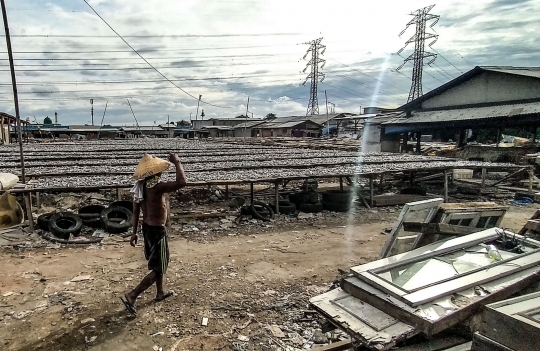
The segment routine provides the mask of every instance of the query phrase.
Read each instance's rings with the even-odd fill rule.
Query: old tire
[[[89,206],[84,206],[80,208],[78,212],[83,222],[83,225],[93,228],[101,228],[100,216],[101,212],[107,207],[100,205],[87,205]]]
[[[55,236],[61,239],[69,240],[70,235],[77,236],[80,234],[82,227],[82,219],[77,215],[72,213],[66,212],[62,212],[52,215],[50,218],[48,227],[50,232]]]
[[[118,200],[120,201],[115,201],[111,203],[108,207],[123,207],[130,211],[131,213],[133,210],[133,203],[132,201],[122,200]]]
[[[330,190],[323,193],[321,193],[323,202],[342,203],[348,203],[352,201],[355,196],[356,195],[352,192],[348,190]]]
[[[40,215],[37,219],[37,225],[41,230],[45,231],[49,231],[49,226],[50,218],[51,218],[53,214],[51,213],[47,213]]]
[[[351,208],[352,206],[352,202],[344,203],[334,202],[330,202],[322,201],[323,208],[328,211],[337,212],[348,212]]]
[[[254,201],[251,205],[250,208],[252,216],[257,219],[265,221],[269,221],[274,218],[274,212],[269,205],[266,204],[258,201]]]
[[[311,203],[305,203],[300,205],[299,209],[301,212],[310,213],[317,213],[322,211],[323,210],[323,206],[321,202],[319,202],[315,203],[309,204]]]
[[[102,211],[100,216],[100,220],[102,228],[109,233],[113,234],[117,234],[126,232],[132,225],[132,218],[133,216],[132,212],[124,207],[109,207]]]
[[[278,205],[279,203],[279,213],[287,215],[292,214],[296,212],[296,205],[293,203],[289,201],[283,200],[279,200]],[[276,212],[275,209],[275,204],[270,204],[269,206],[271,207],[274,212]]]
[[[304,191],[295,193],[289,195],[289,201],[293,203],[298,207],[302,204],[307,203],[307,204],[311,204],[319,202],[319,195],[317,192],[313,191]]]

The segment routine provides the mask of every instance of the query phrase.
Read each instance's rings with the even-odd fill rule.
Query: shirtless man
[[[172,291],[165,292],[163,288],[163,276],[166,272],[169,260],[169,250],[167,242],[165,226],[167,218],[167,211],[165,194],[176,191],[186,185],[186,179],[183,168],[177,155],[169,154],[169,161],[176,166],[176,180],[171,182],[160,182],[161,173],[171,165],[166,161],[148,155],[144,155],[135,172],[134,176],[138,181],[131,191],[134,195],[133,204],[133,233],[130,240],[131,246],[135,247],[138,239],[137,233],[138,229],[140,209],[143,213],[142,234],[144,241],[144,247],[145,257],[148,262],[148,268],[151,272],[132,290],[124,294],[125,300],[121,298],[127,310],[136,316],[135,302],[138,296],[156,282],[157,293],[154,301],[159,302],[173,295]]]

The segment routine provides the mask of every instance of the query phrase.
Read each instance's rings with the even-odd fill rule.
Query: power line
[[[432,68],[440,74],[444,76],[446,78],[451,80],[453,79],[452,75],[442,68],[443,67],[438,66],[434,61],[430,67]]]
[[[434,49],[433,50],[447,62],[452,66],[458,71],[462,74],[465,73],[463,72],[447,59],[441,54]]]
[[[326,46],[321,44],[322,37],[303,44],[309,44],[310,46],[303,58],[304,60],[310,52],[312,56],[303,71],[304,73],[310,65],[311,67],[311,71],[306,78],[302,85],[306,85],[305,84],[309,78],[311,80],[310,91],[310,97],[307,110],[306,115],[314,115],[319,114],[318,101],[318,92],[317,85],[320,79],[320,83],[325,79],[325,74],[319,71],[319,64],[321,64],[320,69],[324,68],[325,60],[319,58],[319,55],[323,55],[326,49]]]
[[[193,38],[210,37],[208,38],[217,37],[249,37],[272,36],[297,36],[302,34],[300,33],[255,33],[251,34],[211,34],[207,35],[203,34],[175,34],[153,35],[125,35],[124,38],[178,38]],[[81,35],[59,34],[20,34],[16,35],[11,35],[11,37],[18,37],[25,38],[23,37],[36,38],[83,38],[116,38],[116,35]],[[5,37],[4,35],[0,35],[0,37]]]
[[[170,80],[151,64],[136,50],[118,33],[105,21],[87,1],[88,0],[83,0],[92,10],[110,29],[129,47],[151,67],[159,74],[169,82],[175,86],[180,90],[186,94],[194,99],[198,99],[196,97],[192,95]],[[230,107],[224,107],[215,105],[202,101],[200,101],[208,105],[220,108],[232,108]]]
[[[426,32],[426,25],[427,21],[434,20],[430,26],[431,28],[440,20],[438,15],[429,14],[429,11],[436,5],[431,5],[411,13],[414,17],[406,26],[399,36],[403,35],[410,25],[416,25],[416,31],[414,36],[407,40],[404,47],[397,52],[398,55],[402,53],[407,45],[414,42],[415,46],[414,51],[411,55],[404,59],[404,62],[395,70],[399,71],[408,61],[413,61],[412,83],[407,102],[409,102],[423,95],[422,88],[422,76],[424,63],[424,59],[429,58],[428,66],[435,61],[437,55],[433,53],[425,51],[425,44],[426,40],[433,39],[429,46],[430,47],[437,41],[438,35]]]
[[[361,71],[355,69],[348,65],[334,59],[330,58],[329,59],[331,60],[341,64],[351,69],[356,72],[360,73],[360,74],[365,76],[371,79],[375,80],[380,83],[392,87],[401,91],[402,89],[393,85],[376,78],[369,75]]]

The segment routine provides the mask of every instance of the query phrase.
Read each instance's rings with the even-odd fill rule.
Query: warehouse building
[[[401,113],[396,117],[383,124],[384,133],[382,138],[389,138],[398,143],[401,139],[401,150],[410,150],[407,144],[413,134],[416,142],[416,151],[419,151],[421,134],[430,134],[436,137],[456,132],[459,147],[465,145],[469,137],[467,130],[474,132],[480,129],[490,129],[497,135],[496,141],[500,140],[501,130],[505,128],[525,128],[529,130],[535,135],[540,122],[540,67],[493,67],[481,66],[471,70],[418,98],[400,107]]]

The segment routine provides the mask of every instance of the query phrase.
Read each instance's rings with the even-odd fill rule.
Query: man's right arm
[[[159,183],[158,187],[161,192],[166,193],[173,192],[181,188],[186,186],[187,182],[184,170],[182,165],[177,155],[173,154],[169,154],[169,160],[175,165],[176,169],[176,180],[172,182],[165,182]]]

